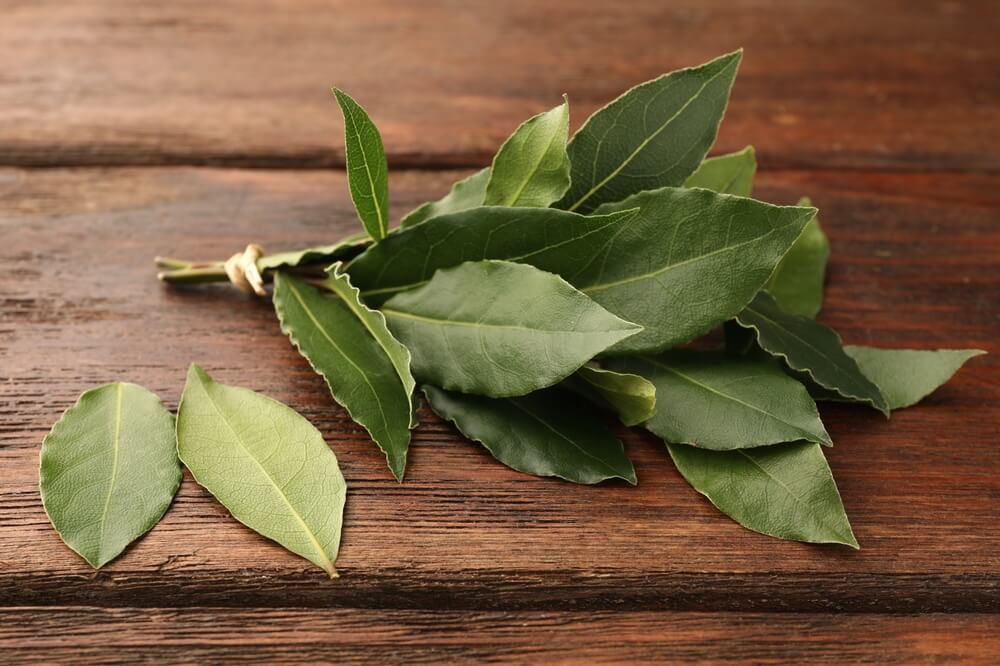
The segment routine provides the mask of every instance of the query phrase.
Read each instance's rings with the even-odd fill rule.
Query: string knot
[[[266,295],[263,278],[256,264],[257,260],[264,255],[263,249],[258,244],[249,244],[244,251],[235,253],[225,262],[224,269],[231,283],[242,291],[262,296]]]

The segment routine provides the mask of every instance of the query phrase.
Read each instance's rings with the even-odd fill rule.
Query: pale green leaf
[[[423,204],[406,215],[401,221],[400,226],[404,228],[410,227],[438,216],[462,211],[482,205],[490,175],[490,168],[487,167],[455,183],[449,193],[439,200]]]
[[[517,398],[492,398],[446,391],[432,386],[424,386],[423,391],[432,409],[443,418],[455,424],[461,433],[471,440],[481,443],[499,461],[515,470],[539,476],[552,476],[576,483],[593,484],[607,479],[620,478],[634,485],[636,481],[634,468],[624,452],[622,443],[608,432],[603,423],[587,412],[587,407],[570,394],[556,388],[547,389]]]
[[[681,443],[714,450],[742,449],[799,440],[832,444],[831,440],[822,424],[815,404],[805,387],[772,363],[735,359],[722,353],[690,350],[676,350],[656,356],[625,357],[608,360],[608,366],[619,371],[636,373],[648,378],[655,385],[660,404],[655,415],[645,424],[646,428],[671,443]]]
[[[367,233],[351,234],[339,242],[329,245],[313,247],[295,251],[280,252],[266,255],[258,259],[256,263],[258,270],[262,272],[280,269],[294,268],[310,264],[325,266],[337,261],[350,259],[359,254],[371,243]]]
[[[137,385],[118,382],[97,387],[83,393],[75,405],[67,410],[45,438],[41,449],[40,488],[42,503],[51,522],[65,543],[95,568],[99,568],[119,555],[129,544],[152,528],[167,510],[181,481],[181,470],[174,443],[174,419],[156,395]]]
[[[705,159],[698,168],[684,183],[685,188],[703,188],[722,193],[746,197],[751,195],[754,176],[757,168],[754,147],[748,146],[741,151]],[[810,206],[807,201],[798,205]]]
[[[352,198],[360,220],[371,237],[377,241],[385,237],[388,232],[388,170],[385,152],[379,131],[363,108],[343,91],[335,88],[334,93],[342,111],[345,125],[345,153],[348,182]]]
[[[568,151],[571,163],[571,187],[554,207],[586,213],[604,203],[618,201],[639,192],[669,186],[680,186],[697,168],[715,140],[742,54],[737,50],[698,67],[678,70],[633,88],[591,116],[569,142]]]
[[[805,375],[821,387],[832,391],[846,399],[867,403],[888,415],[889,408],[879,388],[862,373],[855,360],[845,352],[839,336],[831,329],[807,317],[784,312],[770,295],[761,291],[748,307],[737,315],[736,320],[739,325],[752,331],[760,348],[772,355],[782,359],[789,368]]]
[[[177,449],[181,459],[197,481],[221,502],[238,521],[320,567],[331,576],[336,576],[334,565],[339,549],[346,485],[335,457],[314,425],[286,405],[249,390],[217,383],[196,365],[191,365],[177,416]]]
[[[377,306],[393,295],[425,284],[438,269],[452,267],[464,262],[490,259],[507,260],[531,264],[546,271],[561,274],[573,273],[599,258],[612,241],[636,215],[636,209],[597,216],[584,216],[554,209],[534,208],[480,207],[453,214],[438,216],[414,227],[398,231],[372,247],[349,264],[347,271],[367,302]]]
[[[930,350],[886,349],[848,345],[843,349],[857,362],[863,374],[880,388],[890,409],[894,410],[914,405],[949,380],[969,359],[987,352],[975,349],[953,350]]]
[[[697,491],[705,496],[720,510],[748,529],[778,538],[815,543],[836,543],[858,548],[835,483],[820,446],[814,443],[797,442],[757,448],[731,451],[712,451],[681,444],[667,444],[672,459],[683,476]]]
[[[779,264],[765,288],[784,311],[812,318],[818,314],[822,305],[826,265],[830,250],[828,241],[816,216],[808,223],[802,233]],[[798,206],[810,206],[811,202],[806,196],[799,201]]]
[[[628,426],[637,425],[651,418],[656,413],[656,390],[653,384],[643,377],[633,374],[618,372],[604,368],[585,366],[562,382],[561,386],[586,398],[593,403],[606,408],[617,414],[622,423]]]
[[[566,147],[569,118],[568,102],[564,101],[562,105],[533,117],[521,125],[502,146],[493,160],[490,179],[486,188],[483,205],[494,206],[546,207],[564,195],[570,184],[570,165]]]
[[[420,381],[452,390],[496,397],[523,395],[561,381],[603,350],[642,329],[611,314],[557,276],[524,264],[496,261],[466,262],[456,267],[438,271],[425,286],[393,296],[382,309],[392,332],[411,350],[413,372]]]
[[[719,194],[703,189],[665,188],[635,195],[623,201],[598,208],[598,214],[637,207],[641,212],[592,259],[579,262],[576,270],[562,275],[572,284],[616,315],[644,326],[644,331],[613,348],[612,353],[657,352],[689,341],[737,314],[765,284],[779,261],[815,213],[815,209],[775,206],[751,199]]]
[[[276,275],[273,301],[283,330],[299,351],[325,380],[334,399],[346,408],[354,420],[364,426],[387,458],[389,467],[398,481],[403,479],[411,428],[416,425],[413,407],[415,382],[409,370],[410,354],[387,330],[382,314],[364,306],[347,276],[339,272],[340,264],[335,264],[322,285],[329,293],[282,272]]]

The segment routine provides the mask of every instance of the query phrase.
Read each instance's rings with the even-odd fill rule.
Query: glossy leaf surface
[[[705,188],[721,193],[747,197],[751,195],[754,175],[757,167],[754,148],[748,145],[742,151],[705,159],[698,168],[684,183],[685,188]],[[808,202],[798,204],[810,206]]]
[[[949,380],[969,359],[987,353],[981,350],[970,349],[958,350],[929,350],[887,349],[859,346],[845,346],[845,350],[858,364],[863,374],[880,388],[890,409],[898,409],[914,405]]]
[[[816,317],[822,307],[826,266],[830,250],[828,241],[816,216],[808,223],[802,233],[779,264],[765,288],[784,311],[812,318]],[[810,200],[806,196],[799,201],[798,206],[811,206]]]
[[[340,89],[334,89],[334,93],[343,114],[345,126],[345,155],[349,189],[360,220],[370,236],[377,241],[385,237],[388,232],[388,170],[385,152],[379,131],[364,109],[354,100]]]
[[[651,418],[656,413],[656,388],[650,381],[638,375],[585,365],[564,381],[561,386],[586,398],[593,403],[603,407],[617,414],[622,423],[628,426],[637,425]]]

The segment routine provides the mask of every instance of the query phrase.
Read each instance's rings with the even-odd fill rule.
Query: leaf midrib
[[[108,513],[119,469],[120,445],[122,418],[123,386],[118,382],[116,389],[115,430],[114,438],[112,471],[106,498],[99,522],[99,536],[98,540],[99,558],[104,546],[104,535]]]
[[[555,140],[559,133],[557,128],[557,131],[553,132],[535,164],[528,175],[523,179],[520,186],[511,198],[511,203],[501,205],[516,206],[522,193],[528,184],[538,171],[542,163],[553,145]],[[495,172],[491,172],[491,177]]]
[[[375,187],[368,161],[367,152],[363,143],[361,137],[357,122],[354,116],[354,110],[352,105],[348,104],[347,116],[349,115],[353,133],[358,144],[362,158],[362,162],[365,169],[374,207],[376,212],[380,235],[380,239],[386,237],[386,227],[378,197],[375,191]]]
[[[559,329],[530,328],[525,326],[497,324],[456,320],[441,319],[414,314],[383,307],[380,311],[387,316],[407,319],[435,325],[465,327],[479,329],[515,330],[533,333],[554,334],[579,334],[583,335],[627,332],[632,329],[609,328],[599,331],[582,331]]]

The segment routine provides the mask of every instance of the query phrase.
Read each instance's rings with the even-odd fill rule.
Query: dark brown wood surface
[[[6,2],[0,22],[0,501],[0,653],[11,662],[169,662],[588,661],[994,663],[1000,644],[1000,434],[1000,212],[995,2],[638,3],[635,7],[528,3],[157,3]],[[747,54],[717,150],[755,143],[761,156],[758,196],[783,204],[810,194],[834,246],[823,318],[852,343],[925,348],[974,347],[990,350],[924,403],[885,420],[861,409],[826,404],[821,411],[837,444],[828,454],[862,551],[781,542],[746,531],[722,516],[684,483],[653,436],[621,430],[640,482],[586,488],[506,470],[423,408],[405,484],[393,482],[381,455],[279,333],[270,304],[223,287],[166,289],[154,279],[153,255],[222,258],[253,240],[272,251],[331,241],[357,227],[342,171],[313,168],[340,164],[342,142],[326,87],[335,82],[359,97],[382,127],[394,166],[391,187],[395,216],[442,192],[470,166],[482,164],[516,123],[569,90],[576,119],[624,88],[674,66],[692,64],[740,45]],[[303,412],[333,445],[351,487],[337,581],[234,522],[189,476],[163,522],[113,563],[96,573],[59,541],[39,503],[36,478],[40,442],[60,413],[93,384],[122,379],[146,385],[174,408],[192,360],[223,380],[265,392]]]

